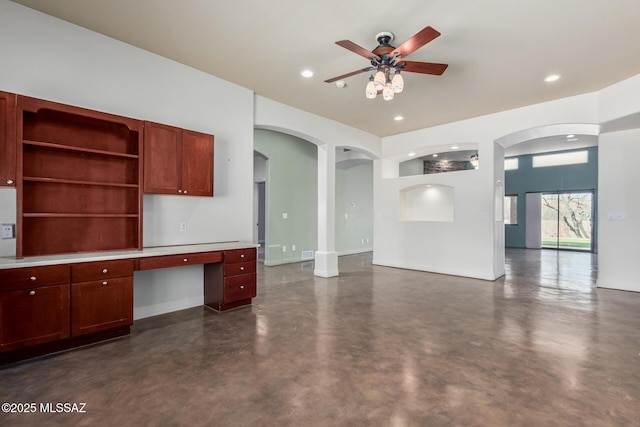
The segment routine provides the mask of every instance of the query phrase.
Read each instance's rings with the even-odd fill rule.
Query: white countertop
[[[82,253],[66,254],[46,256],[37,256],[21,258],[0,256],[0,269],[18,268],[73,263],[132,258],[139,258],[168,255],[192,253],[218,251],[247,248],[255,247],[259,247],[259,244],[236,241],[211,243],[169,246],[148,247],[141,250]]]

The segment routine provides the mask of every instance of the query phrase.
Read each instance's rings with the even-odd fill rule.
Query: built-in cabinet
[[[0,185],[17,187],[17,225],[16,258],[121,250],[139,252],[142,248],[142,191],[149,193],[213,197],[214,136],[156,123],[138,120],[0,91]],[[256,293],[255,247],[246,249],[222,250],[150,256],[111,258],[107,261],[77,262],[63,261],[57,264],[22,266],[0,269],[0,365],[84,344],[127,334],[133,321],[133,271],[200,264],[205,266],[205,298],[209,298],[210,306],[220,311],[249,304]]]
[[[70,296],[69,292],[70,274],[68,265],[47,266],[4,270],[0,270],[0,351],[7,351],[68,338],[70,334]]]
[[[133,280],[134,262],[130,259],[71,264],[71,312],[72,316],[71,329],[72,337],[130,325],[133,323]]]
[[[140,159],[143,125],[140,121],[27,97],[17,96],[18,179],[18,202],[16,255],[17,257],[112,250],[141,249],[142,200],[141,193],[142,180]]]
[[[151,122],[145,122],[144,141],[144,193],[196,196],[213,196],[213,177],[214,137],[211,135]]]
[[[0,91],[0,186],[15,186],[16,180],[16,95],[14,94]]]
[[[210,250],[129,258],[125,257],[99,261],[62,263],[52,265],[19,267],[0,269],[0,365],[85,344],[128,334],[133,323],[133,297],[134,271],[194,265],[204,265],[204,297],[206,305],[218,311],[223,311],[251,304],[252,298],[256,296],[256,248],[252,246],[246,247],[231,244],[232,250]]]
[[[252,248],[224,251],[224,262],[220,264],[213,264],[205,265],[204,275],[205,277],[204,304],[218,311],[222,311],[250,304],[252,298],[256,296],[256,264],[257,250]]]

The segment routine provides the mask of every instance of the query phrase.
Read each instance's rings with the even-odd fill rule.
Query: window
[[[519,166],[518,158],[506,158],[504,162],[504,167],[505,171],[508,170],[516,170],[520,167]]]
[[[543,167],[567,165],[588,163],[588,151],[584,150],[585,151],[576,151],[543,155],[533,156],[533,161],[532,165],[534,168]]]
[[[518,195],[506,195],[504,202],[504,217],[505,225],[517,225],[517,201]]]

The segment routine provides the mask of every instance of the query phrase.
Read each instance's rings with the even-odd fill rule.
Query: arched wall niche
[[[400,221],[454,222],[454,208],[455,192],[453,187],[440,184],[420,184],[400,189],[400,196],[399,217]]]

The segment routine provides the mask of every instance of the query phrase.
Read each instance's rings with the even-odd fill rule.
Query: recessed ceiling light
[[[552,82],[557,81],[560,77],[561,76],[557,74],[553,74],[548,76],[543,80],[546,82]]]
[[[302,77],[309,78],[314,76],[314,72],[312,70],[306,69],[302,71],[301,70],[300,74]]]
[[[397,116],[395,116],[394,119],[396,121],[401,121],[405,118],[403,116],[399,115]]]
[[[453,150],[455,150],[459,149],[459,146],[455,145],[453,146],[451,146],[452,151]]]
[[[566,138],[570,139],[568,138],[574,138],[575,136],[574,134],[570,134],[565,136],[567,137]]]
[[[407,156],[412,157],[416,155],[416,154],[415,152],[411,152],[407,154],[409,155]]]
[[[339,80],[335,82],[336,86],[341,89],[346,87],[346,82],[343,80]]]
[[[438,157],[438,154],[436,153],[437,154],[434,154],[431,156],[435,158]]]

